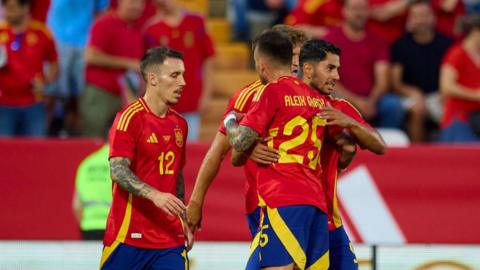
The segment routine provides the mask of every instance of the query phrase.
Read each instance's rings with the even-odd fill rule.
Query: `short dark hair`
[[[147,78],[146,73],[146,71],[150,66],[155,65],[161,65],[166,59],[167,58],[175,58],[183,60],[183,55],[181,52],[165,47],[157,47],[147,50],[147,51],[142,58],[140,64],[140,68],[142,76],[146,82]]]
[[[318,62],[322,61],[326,59],[327,53],[331,53],[340,56],[342,50],[334,45],[334,44],[324,40],[318,39],[312,39],[305,42],[300,51],[299,62],[300,66],[303,66],[304,63],[311,62]]]
[[[308,40],[308,38],[306,34],[303,30],[298,29],[288,25],[282,24],[277,24],[272,27],[272,30],[284,33],[288,35],[291,39],[294,46],[300,45],[300,46]]]
[[[20,6],[24,6],[29,5],[31,4],[31,0],[15,0]],[[2,6],[4,6],[8,1],[12,1],[10,0],[1,0]]]
[[[468,16],[467,16],[460,20],[460,27],[461,29],[463,34],[467,35],[471,32],[476,29],[480,29],[480,14],[473,14]]]
[[[410,0],[409,3],[409,7],[410,7],[421,4],[425,4],[431,6],[431,1],[429,0]]]
[[[257,49],[259,53],[265,55],[280,65],[291,66],[292,59],[293,55],[293,45],[290,37],[286,34],[282,32],[271,30],[267,30],[259,35],[253,40],[252,47],[254,50]]]

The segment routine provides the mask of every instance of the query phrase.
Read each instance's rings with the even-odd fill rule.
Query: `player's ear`
[[[150,85],[155,86],[158,84],[158,79],[156,74],[152,72],[148,72],[147,75],[147,80],[148,84],[152,84]]]
[[[301,66],[303,77],[307,79],[311,79],[313,76],[314,68],[312,64],[307,62],[308,63],[303,63],[302,68]]]

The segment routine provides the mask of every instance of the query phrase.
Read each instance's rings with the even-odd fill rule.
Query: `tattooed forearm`
[[[130,169],[130,160],[126,158],[120,157],[114,157],[110,159],[110,168],[112,180],[116,182],[121,187],[137,196],[146,197],[146,195],[154,189],[154,188],[144,182],[135,175]]]
[[[185,196],[185,185],[183,173],[184,172],[180,171],[177,179],[176,186],[176,193],[178,198],[183,202],[184,202]]]
[[[227,131],[227,136],[232,147],[238,152],[243,152],[247,151],[250,147],[254,145],[259,135],[252,129],[248,127],[244,126],[239,126],[237,122],[232,119],[226,123],[225,127]]]
[[[234,150],[233,152],[232,150],[231,162],[233,166],[241,166],[245,165],[245,164],[249,158],[249,157],[246,153],[242,152],[238,152]]]

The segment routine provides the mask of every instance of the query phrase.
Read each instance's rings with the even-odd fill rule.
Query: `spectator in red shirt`
[[[304,31],[308,36],[317,38],[322,37],[326,34],[329,26],[339,26],[342,21],[342,5],[341,0],[328,0],[324,1],[310,0],[300,0],[295,7],[287,17],[285,21],[287,25],[292,25],[298,27]]]
[[[403,111],[399,97],[391,93],[387,94],[389,89],[389,59],[387,46],[380,37],[369,31],[365,27],[369,14],[369,6],[367,0],[346,0],[343,9],[344,22],[340,28],[332,28],[324,38],[341,48],[343,54],[342,66],[340,70],[340,81],[337,85],[335,93],[353,103],[360,111],[366,119],[370,121],[375,120],[380,127],[399,128],[402,124],[405,112]]]
[[[145,2],[144,10],[139,18],[135,20],[135,25],[141,29],[142,29],[145,25],[156,13],[156,11],[155,0],[144,0]],[[110,0],[110,6],[112,9],[116,9],[118,5],[118,0]]]
[[[480,15],[476,14],[466,18],[463,26],[466,37],[462,42],[450,48],[442,64],[440,76],[440,91],[446,98],[445,109],[441,125],[442,131],[440,140],[444,142],[458,142],[463,143],[480,141],[480,133],[475,134],[474,129],[480,126],[478,115],[480,112],[480,71]]]
[[[466,8],[462,0],[432,0],[431,3],[437,19],[436,26],[437,24],[437,30],[443,34],[448,36],[452,38],[459,38],[460,34],[456,26],[465,13]]]
[[[199,133],[200,112],[206,110],[211,97],[211,91],[210,80],[212,69],[214,50],[212,41],[206,30],[204,20],[201,16],[180,9],[173,0],[157,0],[157,14],[148,25],[144,34],[145,40],[148,47],[164,46],[183,52],[186,71],[185,76],[186,85],[182,92],[183,97],[173,108],[184,116],[187,120],[189,128],[188,140],[197,140]]]
[[[0,136],[44,136],[46,132],[47,112],[42,100],[45,85],[54,81],[58,73],[57,55],[52,35],[43,23],[31,19],[30,12],[30,0],[1,0],[5,13],[5,22],[0,23]],[[48,64],[45,73],[43,67]]]
[[[80,110],[83,127],[83,135],[93,137],[103,137],[107,132],[116,113],[124,106],[123,102],[128,100],[128,94],[123,91],[122,85],[125,80],[132,81],[130,74],[140,71],[139,62],[145,50],[141,32],[134,24],[135,20],[139,18],[144,8],[144,0],[119,0],[117,9],[111,11],[98,18],[94,23],[91,30],[89,42],[86,49],[85,59],[86,65],[86,88],[80,101]]]
[[[397,39],[404,33],[408,6],[411,0],[368,0],[371,8],[371,15],[368,28],[378,35],[386,42],[390,45],[393,42]]]

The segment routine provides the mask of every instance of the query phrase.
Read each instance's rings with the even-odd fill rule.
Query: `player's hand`
[[[178,216],[182,219],[182,221],[185,239],[186,241],[186,250],[187,252],[191,250],[193,248],[194,240],[194,236],[192,230],[190,230],[187,220],[186,215],[184,214]]]
[[[197,229],[201,230],[202,212],[202,205],[199,203],[195,201],[190,201],[186,209],[186,214],[188,226],[190,230],[194,233]]]
[[[340,111],[334,108],[329,104],[327,104],[327,105],[318,115],[318,116],[327,120],[327,125],[336,125],[345,128],[349,128],[353,127],[356,123],[356,121],[352,118]]]
[[[194,235],[193,233],[188,226],[184,226],[187,228],[184,230],[185,234],[186,244],[186,248],[187,252],[191,250],[193,248],[194,242]]]
[[[147,197],[149,199],[159,208],[166,212],[167,214],[171,216],[178,215],[182,215],[186,212],[185,211],[186,208],[182,201],[172,194],[168,193],[164,193],[157,190],[154,190],[149,193]]]
[[[355,141],[348,131],[344,131],[336,136],[335,137],[335,143],[340,150],[341,151],[345,154],[352,155],[352,156],[356,154],[356,150],[357,150]]]
[[[268,165],[272,163],[278,162],[279,156],[278,150],[275,149],[267,146],[264,143],[272,139],[270,138],[266,138],[264,139],[260,139],[258,143],[255,146],[249,158],[259,164]]]

